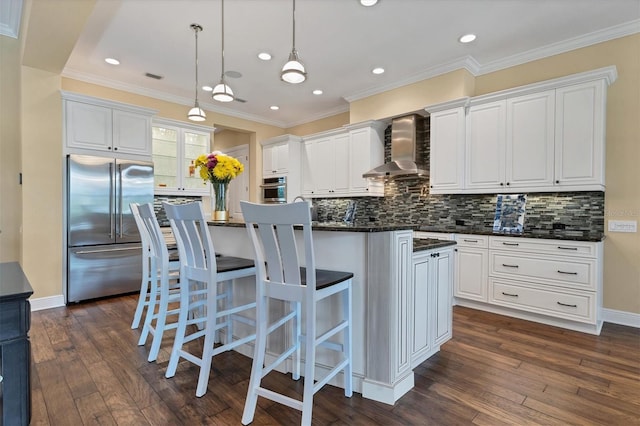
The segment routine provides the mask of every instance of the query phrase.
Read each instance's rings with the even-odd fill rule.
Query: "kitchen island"
[[[414,386],[413,368],[438,350],[440,345],[450,338],[453,276],[452,241],[422,240],[417,251],[424,262],[414,269],[413,225],[402,224],[380,225],[350,225],[342,223],[318,223],[313,226],[314,248],[317,268],[348,271],[353,273],[353,383],[355,391],[370,399],[392,404]],[[252,247],[243,223],[221,223],[209,222],[209,227],[217,251],[226,255],[252,258]],[[317,319],[319,331],[332,322],[341,309],[338,298],[329,300],[318,309],[319,315]],[[336,361],[334,353],[319,353],[316,362],[316,377],[321,377]],[[275,332],[268,344],[268,351],[274,356],[287,345],[288,334]],[[241,294],[234,295],[240,302],[256,297],[250,285],[237,286]],[[253,356],[252,347],[246,346],[238,350],[248,356]],[[280,313],[284,306],[275,303],[269,308]],[[448,331],[436,342],[437,329]],[[342,377],[329,383],[342,387]],[[291,364],[285,363],[282,372],[291,372]],[[241,334],[250,332],[238,326],[234,332]],[[429,266],[443,265],[440,276],[434,273],[439,269]],[[441,309],[432,308],[439,299]],[[434,287],[437,283],[443,287],[439,292]],[[301,231],[299,247],[303,247]],[[440,326],[434,324],[439,320]]]

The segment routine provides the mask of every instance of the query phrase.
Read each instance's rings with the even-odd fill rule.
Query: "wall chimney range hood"
[[[375,168],[362,175],[365,178],[380,179],[396,177],[428,177],[429,174],[428,169],[420,155],[417,142],[417,133],[418,127],[423,128],[423,124],[424,118],[415,114],[410,116],[399,117],[392,120],[391,133],[391,161]]]

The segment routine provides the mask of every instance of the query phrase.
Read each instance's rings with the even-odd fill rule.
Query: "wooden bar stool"
[[[318,270],[315,266],[310,210],[307,203],[296,203],[276,205],[262,205],[240,202],[250,239],[253,245],[256,267],[257,335],[251,375],[242,421],[246,425],[253,422],[258,396],[260,396],[302,411],[302,425],[310,425],[312,418],[313,395],[341,371],[344,375],[344,392],[347,397],[352,396],[351,328],[351,286],[353,274],[349,272]],[[261,386],[262,378],[289,357],[294,356],[293,379],[300,379],[300,350],[303,343],[305,348],[304,387],[302,401],[280,394]],[[340,322],[319,336],[316,332],[317,302],[336,294],[341,294],[343,317]],[[292,343],[271,365],[265,366],[265,354],[267,338],[272,331],[291,321]],[[316,352],[318,345],[341,352],[341,360],[327,375],[316,382],[314,375]],[[268,299],[287,301],[291,310],[280,319],[268,325]],[[302,225],[304,255],[300,255],[294,232],[294,225]],[[340,332],[344,335],[341,344],[328,340]],[[303,320],[301,308],[305,310],[304,336],[301,325]]]
[[[178,246],[180,265],[181,298],[177,329],[171,356],[166,373],[167,378],[174,377],[179,359],[183,358],[199,366],[200,370],[196,390],[196,397],[203,396],[206,392],[213,357],[222,352],[227,351],[254,340],[255,333],[234,340],[232,324],[235,320],[255,327],[255,320],[245,315],[246,311],[255,309],[255,301],[236,306],[233,303],[233,289],[230,283],[233,279],[255,275],[254,260],[227,256],[216,257],[213,243],[200,201],[181,205],[163,204]],[[200,355],[189,352],[185,344],[204,336],[203,350]],[[226,333],[223,345],[215,346],[217,332],[224,329]],[[225,282],[224,291],[220,293],[217,286],[221,282]],[[189,333],[186,328],[190,325],[195,325],[194,331]],[[188,318],[190,312],[195,312],[192,318]]]

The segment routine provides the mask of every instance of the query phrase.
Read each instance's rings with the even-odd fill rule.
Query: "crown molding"
[[[466,56],[445,64],[439,65],[418,73],[412,75],[406,78],[389,84],[368,89],[344,97],[348,102],[352,102],[361,99],[404,86],[415,83],[460,69],[465,69],[475,76],[480,71],[480,64],[471,56]]]
[[[17,39],[19,36],[20,24],[23,5],[23,0],[2,0],[0,3],[0,35],[11,37]]]
[[[479,75],[490,73],[532,61],[545,58],[577,49],[623,37],[635,34],[640,32],[640,19],[636,20],[601,30],[548,45],[538,49],[534,49],[484,64],[480,66]]]

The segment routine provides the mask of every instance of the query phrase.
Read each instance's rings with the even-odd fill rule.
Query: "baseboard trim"
[[[32,312],[36,311],[65,306],[64,295],[59,295],[32,299],[28,299],[30,303]]]
[[[636,328],[640,328],[640,314],[633,313],[629,312],[603,308],[602,311],[602,316],[604,321],[607,322]]]

